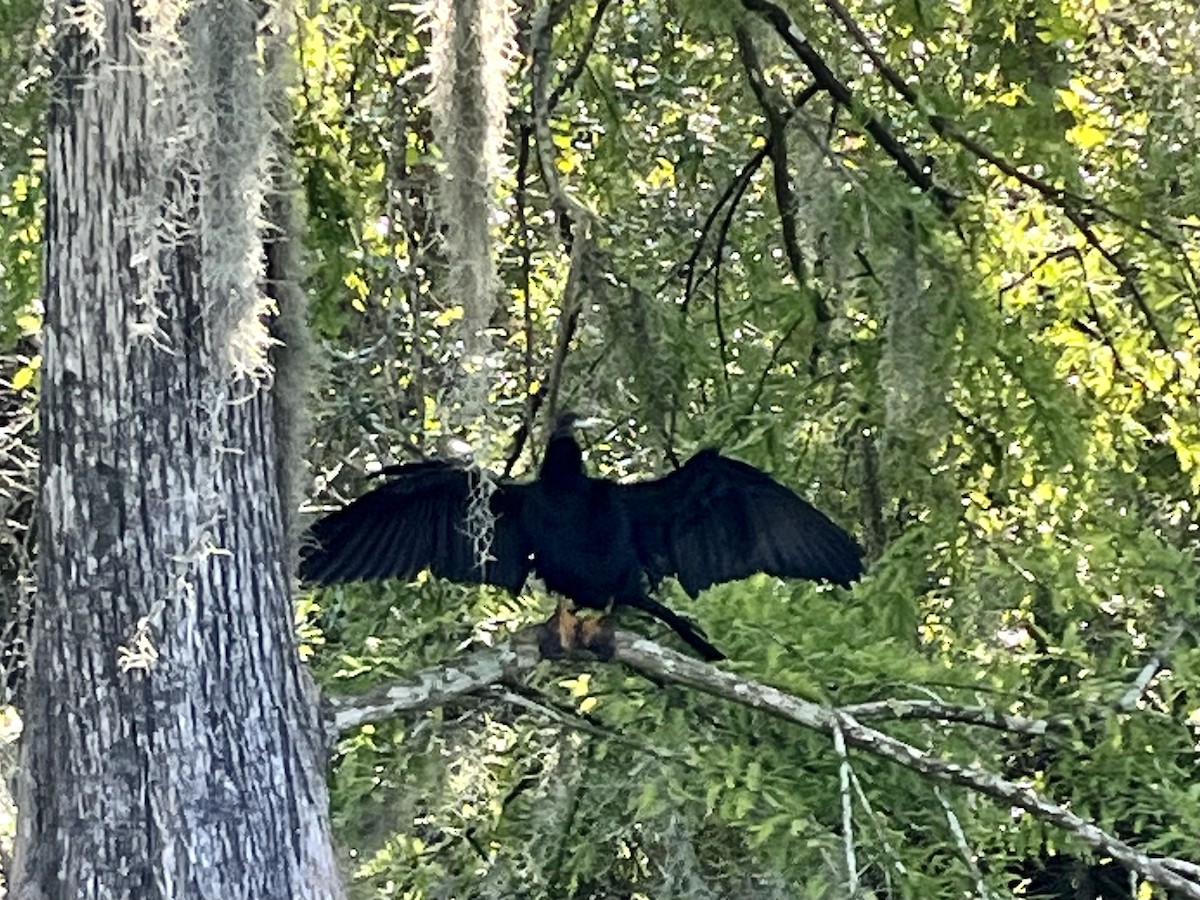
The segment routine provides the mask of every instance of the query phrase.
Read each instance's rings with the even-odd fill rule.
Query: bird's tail
[[[707,661],[715,661],[727,658],[723,653],[707,641],[701,629],[688,618],[676,613],[664,605],[647,596],[640,594],[623,598],[624,604],[641,609],[667,624],[691,647]]]

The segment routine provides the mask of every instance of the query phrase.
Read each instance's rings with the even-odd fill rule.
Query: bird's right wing
[[[823,580],[846,585],[862,575],[861,550],[851,536],[821,512],[763,471],[709,449],[697,453],[681,468],[658,480],[618,485],[620,495],[632,521],[640,560],[652,583],[674,574],[691,597],[711,585],[762,572],[779,576]]]
[[[324,584],[395,577],[408,581],[425,569],[440,577],[463,583],[489,583],[519,593],[531,569],[530,550],[519,520],[526,487],[498,480],[489,500],[494,522],[488,560],[481,568],[468,527],[472,490],[479,486],[479,473],[450,462],[431,461],[388,468],[389,481],[312,524],[301,550],[300,577],[305,582]]]

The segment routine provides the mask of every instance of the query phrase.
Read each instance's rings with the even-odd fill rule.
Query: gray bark
[[[39,594],[35,604],[18,800],[21,807],[11,895],[22,900],[116,898],[335,898],[343,896],[330,842],[320,719],[296,651],[269,391],[262,381],[231,376],[226,349],[228,297],[215,297],[201,238],[202,173],[162,157],[170,142],[153,128],[159,102],[175,103],[186,127],[187,98],[167,96],[145,67],[146,7],[134,0],[104,0],[101,8],[59,7],[53,52],[54,82],[47,146],[46,297],[41,417],[42,489]],[[162,222],[151,211],[172,220],[172,239],[162,241]]]

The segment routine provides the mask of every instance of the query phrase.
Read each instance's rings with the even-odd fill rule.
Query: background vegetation
[[[492,220],[499,294],[483,351],[465,368],[459,320],[466,316],[437,187],[447,178],[430,111],[429,34],[413,5],[313,3],[297,10],[293,157],[307,205],[309,300],[320,365],[312,395],[311,510],[361,492],[371,469],[468,440],[478,461],[518,474],[533,469],[546,399],[603,416],[609,425],[589,447],[592,469],[611,476],[652,475],[705,444],[769,469],[858,533],[871,558],[869,577],[849,593],[757,577],[673,602],[695,616],[742,673],[822,703],[931,699],[1052,722],[1042,737],[934,720],[887,722],[887,731],[934,754],[1026,781],[1151,853],[1194,858],[1199,824],[1200,655],[1196,644],[1200,471],[1200,174],[1196,7],[1182,2],[744,2],[583,1],[516,5],[504,171]],[[546,667],[534,681],[385,725],[368,726],[339,743],[331,774],[335,821],[358,897],[797,897],[1006,895],[1012,892],[1150,898],[1155,891],[1032,817],[853,752],[847,782],[834,744],[771,718],[604,664]],[[40,74],[33,48],[39,9],[27,0],[1,0],[0,91],[0,613],[15,634],[29,570],[38,320]],[[303,594],[298,618],[313,669],[328,692],[355,693],[546,616],[553,601],[427,582]],[[549,77],[548,116],[535,109],[538,64]],[[669,641],[652,623],[626,622]]]

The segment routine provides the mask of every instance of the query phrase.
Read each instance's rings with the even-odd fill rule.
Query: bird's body
[[[459,582],[495,584],[519,593],[531,570],[541,577],[548,589],[590,609],[633,606],[660,618],[707,659],[722,658],[693,623],[654,600],[649,593],[665,576],[676,576],[691,597],[713,584],[761,572],[848,584],[861,574],[861,552],[851,537],[823,514],[760,470],[706,449],[678,470],[659,480],[622,484],[587,476],[572,430],[575,416],[564,414],[550,440],[537,479],[527,483],[500,481],[492,495],[491,510],[495,518],[489,561],[481,568],[466,530],[471,491],[479,474],[449,462],[433,461],[388,469],[394,479],[316,523],[300,569],[304,581],[322,583],[391,577],[411,578],[424,569]]]
[[[588,608],[604,609],[620,594],[640,590],[640,570],[629,516],[611,482],[587,477],[579,448],[570,435],[557,434],[551,439],[537,480],[528,486],[522,512],[522,526],[533,547],[533,569],[549,590]]]

